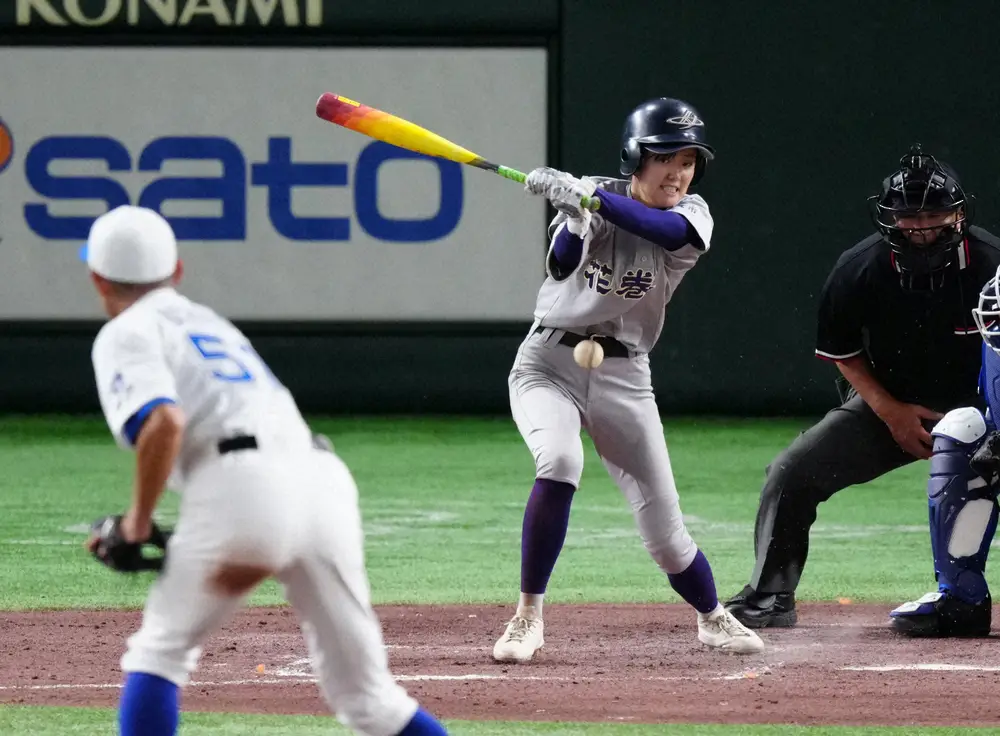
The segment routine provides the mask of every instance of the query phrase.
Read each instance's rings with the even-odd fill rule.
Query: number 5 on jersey
[[[233,383],[249,382],[254,380],[254,375],[244,362],[230,354],[221,338],[212,335],[200,334],[190,334],[189,338],[195,347],[206,360],[218,362],[218,367],[213,369],[213,376],[221,380]],[[265,363],[249,344],[240,345],[240,350],[258,363],[263,372],[274,382],[279,383]]]

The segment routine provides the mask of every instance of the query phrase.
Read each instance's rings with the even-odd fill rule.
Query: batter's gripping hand
[[[550,167],[540,167],[532,170],[527,176],[525,180],[525,190],[531,194],[538,195],[548,196],[550,190],[557,182],[569,180],[575,178],[569,174]]]
[[[165,555],[148,557],[143,554],[143,545],[152,545],[165,551],[171,533],[162,531],[154,522],[149,539],[142,543],[134,543],[126,542],[119,531],[123,516],[119,515],[112,515],[96,520],[92,525],[93,542],[91,548],[92,553],[97,560],[111,569],[123,573],[132,573],[144,571],[160,571],[164,565]]]
[[[596,190],[596,184],[591,181],[578,179],[570,174],[548,167],[539,167],[530,172],[525,179],[525,190],[532,194],[546,196],[557,210],[571,217],[582,218],[585,212],[590,210],[582,203],[588,201]]]
[[[596,184],[590,181],[574,179],[565,187],[555,187],[549,198],[554,208],[559,211],[574,219],[589,219],[591,211],[581,203],[592,197],[596,189]]]

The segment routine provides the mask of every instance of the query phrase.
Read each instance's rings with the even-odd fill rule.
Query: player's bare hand
[[[924,420],[938,420],[944,415],[920,405],[897,402],[882,411],[882,418],[890,430],[894,439],[900,447],[916,457],[923,459],[931,458],[933,443],[933,438],[923,425]]]
[[[141,519],[131,508],[123,517],[120,527],[120,531],[122,536],[125,541],[131,543],[144,542],[150,538],[152,527],[152,519]]]

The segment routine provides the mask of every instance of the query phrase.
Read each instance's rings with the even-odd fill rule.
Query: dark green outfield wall
[[[659,401],[666,412],[807,413],[822,411],[835,400],[834,369],[811,356],[817,291],[838,253],[871,231],[865,201],[915,140],[959,169],[967,189],[978,195],[978,223],[999,232],[1000,174],[1000,88],[995,78],[1000,66],[1000,3],[985,0],[957,3],[910,0],[750,3],[733,0],[654,2],[594,0],[522,1],[497,4],[434,0],[417,3],[372,1],[327,4],[323,28],[166,28],[145,15],[135,27],[108,25],[90,29],[13,26],[15,3],[0,3],[0,41],[5,44],[155,43],[454,44],[538,44],[550,49],[550,164],[578,173],[614,174],[621,118],[637,101],[664,94],[688,99],[700,109],[718,154],[701,189],[717,218],[713,249],[683,283],[653,360]],[[528,318],[524,323],[499,325],[247,325],[260,350],[311,412],[507,412],[506,373]],[[0,324],[0,407],[20,411],[95,409],[88,347],[96,326]],[[96,17],[110,0],[79,3]]]

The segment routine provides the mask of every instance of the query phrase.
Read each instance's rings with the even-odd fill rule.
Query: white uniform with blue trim
[[[334,453],[314,448],[311,433],[290,392],[275,379],[244,336],[229,320],[166,287],[146,294],[103,327],[94,342],[92,358],[101,405],[112,433],[122,447],[131,447],[145,414],[159,402],[176,402],[187,418],[183,443],[169,486],[182,494],[179,518],[169,545],[167,566],[151,588],[140,630],[130,638],[121,664],[124,671],[154,674],[182,687],[196,666],[204,639],[243,602],[213,591],[205,582],[226,562],[271,568],[300,617],[322,693],[341,721],[364,733],[388,736],[399,732],[414,716],[418,705],[391,677],[378,620],[371,610],[356,486],[349,470]],[[219,440],[252,435],[258,447],[221,454]]]
[[[243,433],[292,447],[308,446],[311,434],[289,391],[272,376],[241,331],[208,307],[197,304],[167,287],[147,294],[126,311],[104,325],[93,344],[92,356],[101,404],[112,433],[121,447],[132,447],[125,423],[151,402],[163,400],[180,403],[188,420],[173,482],[175,490],[182,491],[184,472],[198,463],[220,439]]]

